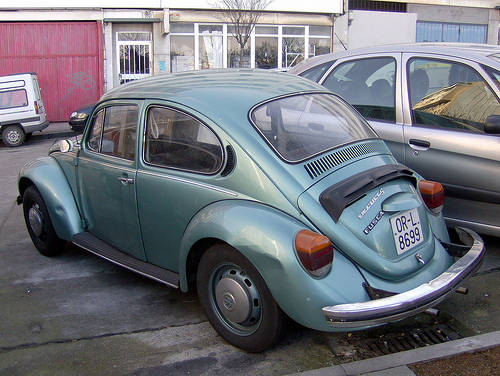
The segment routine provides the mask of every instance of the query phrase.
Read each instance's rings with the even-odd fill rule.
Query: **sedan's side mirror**
[[[491,115],[486,118],[486,120],[484,128],[485,133],[492,134],[500,134],[500,115]]]

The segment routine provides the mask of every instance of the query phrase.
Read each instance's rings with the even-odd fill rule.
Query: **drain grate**
[[[364,340],[361,346],[367,351],[373,354],[373,356],[379,356],[391,354],[427,346],[446,342],[458,339],[463,337],[459,333],[447,325],[443,324],[439,324],[431,327],[414,329],[406,333],[395,335],[388,335],[381,338]]]

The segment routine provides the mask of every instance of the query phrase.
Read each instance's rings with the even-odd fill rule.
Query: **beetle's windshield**
[[[251,119],[261,134],[279,155],[288,162],[298,162],[343,144],[362,139],[377,137],[374,132],[360,115],[349,107],[337,97],[331,94],[318,93],[297,95],[282,98],[271,101],[256,107],[251,114]]]

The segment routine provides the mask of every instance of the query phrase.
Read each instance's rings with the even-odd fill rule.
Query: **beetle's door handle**
[[[130,178],[127,178],[121,177],[119,175],[118,180],[124,185],[132,184],[134,183],[134,179]]]
[[[424,150],[428,149],[431,145],[430,142],[423,140],[414,139],[410,139],[409,142],[410,147],[411,147],[418,150]]]

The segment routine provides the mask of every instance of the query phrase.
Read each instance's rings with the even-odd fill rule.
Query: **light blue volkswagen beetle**
[[[401,319],[425,310],[441,301],[479,268],[484,254],[483,240],[471,230],[457,229],[463,244],[452,244],[440,212],[444,195],[440,184],[426,181],[396,161],[386,146],[359,114],[343,100],[309,80],[278,72],[243,70],[199,71],[153,77],[120,86],[104,95],[93,110],[80,141],[62,141],[50,149],[49,156],[29,162],[19,173],[19,199],[32,241],[43,256],[60,254],[67,241],[127,268],[184,291],[195,281],[201,305],[214,329],[230,344],[250,352],[262,351],[276,344],[285,332],[288,318],[315,330],[334,331],[360,329]]]

